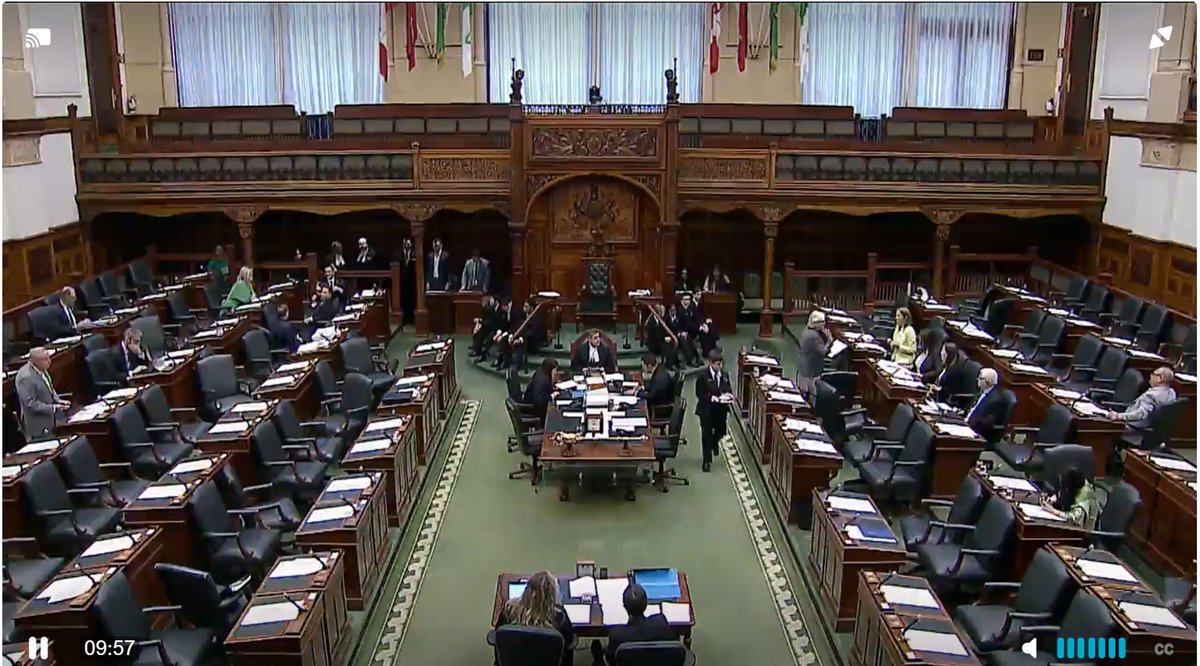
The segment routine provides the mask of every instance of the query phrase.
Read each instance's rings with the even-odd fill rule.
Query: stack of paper
[[[1196,467],[1187,461],[1183,459],[1165,456],[1151,455],[1150,459],[1152,463],[1161,468],[1166,469],[1191,473],[1196,473]]]
[[[91,575],[84,574],[67,578],[61,578],[51,582],[37,594],[37,599],[44,599],[49,604],[56,604],[63,601],[75,598],[91,590],[95,583]]]
[[[313,341],[331,342],[337,339],[340,334],[339,330],[334,326],[330,326],[316,329],[312,336]]]
[[[851,497],[846,497],[832,494],[827,497],[827,502],[830,508],[840,511],[873,515],[877,513],[872,503],[868,500]]]
[[[167,352],[166,357],[173,360],[190,358],[195,352],[195,348],[186,349]]]
[[[854,345],[855,350],[881,354],[886,353],[886,349],[880,345],[870,342],[859,342]]]
[[[250,423],[245,421],[230,421],[228,422],[219,422],[211,427],[208,431],[209,434],[221,434],[240,433],[245,431],[250,428]]]
[[[603,621],[605,625],[625,624],[629,621],[622,602],[624,592],[628,584],[628,578],[596,579],[596,595],[602,610]]]
[[[306,361],[299,361],[295,362],[287,363],[276,368],[276,372],[281,373],[288,373],[299,370],[306,369],[310,364]]]
[[[377,439],[373,440],[366,440],[360,441],[351,446],[348,453],[353,454],[362,454],[377,451],[385,450],[391,446],[393,442],[389,439]]]
[[[142,499],[146,500],[176,498],[181,496],[186,492],[187,488],[184,484],[170,484],[166,485],[161,485],[149,486],[138,495],[138,499]]]
[[[932,425],[938,432],[949,436],[972,439],[979,439],[980,437],[973,429],[965,425],[941,422],[937,422]]]
[[[140,534],[128,534],[99,539],[91,544],[79,557],[81,558],[94,557],[111,553],[122,551],[135,545]]]
[[[422,354],[427,353],[444,348],[449,343],[445,341],[439,341],[437,342],[431,342],[422,344],[413,349],[413,353],[418,354]]]
[[[828,356],[831,358],[835,357],[847,349],[847,345],[843,342],[841,340],[835,339],[830,346],[828,352]]]
[[[1110,336],[1106,336],[1101,339],[1106,343],[1122,347],[1128,347],[1133,345],[1133,341],[1128,339],[1120,338]]]
[[[895,537],[889,533],[885,534],[883,530],[878,530],[867,532],[857,524],[849,524],[844,527],[844,531],[849,538],[856,541],[874,542],[881,543],[896,543],[897,541]]]
[[[354,514],[354,510],[351,506],[345,505],[326,507],[312,510],[306,522],[311,523],[327,522],[344,519],[348,518]]]
[[[169,474],[178,475],[202,471],[211,468],[215,460],[214,458],[199,458],[199,459],[183,461],[179,463],[170,469]]]
[[[364,303],[355,303],[348,305],[344,308],[346,312],[350,312],[351,313],[365,311],[368,306]]]
[[[563,391],[569,391],[574,389],[578,386],[574,380],[565,380],[567,381],[562,381],[555,384],[555,389]]]
[[[759,354],[748,354],[744,357],[748,362],[762,365],[777,366],[779,365],[779,361],[772,357]]]
[[[1026,363],[1015,362],[1010,365],[1015,371],[1031,374],[1045,375],[1049,373],[1039,366]]]
[[[6,479],[14,477],[22,471],[25,467],[24,465],[4,465],[0,470],[0,477]]]
[[[359,298],[372,298],[376,296],[378,290],[372,289],[366,289],[361,291],[354,297]]]
[[[803,394],[772,390],[768,392],[768,399],[774,401],[784,402],[789,404],[800,405],[806,404]]]
[[[687,624],[691,622],[692,617],[690,604],[684,603],[663,602],[660,607],[662,613],[669,623],[674,624]]]
[[[832,443],[825,441],[810,439],[797,439],[794,444],[795,451],[820,454],[836,454],[837,452]]]
[[[931,652],[955,655],[963,657],[969,656],[969,653],[955,633],[909,629],[904,634],[908,646],[915,652]]]
[[[784,418],[784,429],[791,431],[819,435],[823,435],[824,431],[820,424],[813,422],[792,418]]]
[[[999,358],[1012,359],[1018,358],[1022,355],[1018,351],[1010,349],[992,349],[991,351],[992,355]]]
[[[256,413],[267,409],[269,406],[268,402],[256,401],[252,402],[242,403],[234,406],[230,411],[233,413],[242,413],[251,412]]]
[[[1038,490],[1034,484],[1025,478],[992,475],[987,478],[995,487],[1034,493]]]
[[[1064,519],[1037,504],[1018,502],[1016,505],[1019,511],[1028,518],[1043,520],[1054,522],[1063,522]]]
[[[110,402],[131,398],[137,395],[139,389],[134,387],[128,387],[111,390],[103,395],[102,400]]]
[[[348,313],[333,317],[331,320],[332,323],[344,323],[356,320],[358,316],[354,313]]]
[[[319,352],[323,346],[320,342],[314,342],[304,343],[298,346],[297,353],[303,354]]]
[[[295,383],[298,378],[296,375],[281,375],[279,376],[271,377],[262,382],[259,388],[267,388],[277,386],[286,386]]]
[[[575,625],[586,625],[590,624],[591,608],[590,604],[584,604],[566,603],[564,608],[571,623]]]
[[[344,492],[356,490],[363,490],[370,487],[373,481],[371,477],[367,475],[357,475],[338,478],[331,480],[324,490],[331,493],[338,492]]]
[[[1137,623],[1171,627],[1182,629],[1186,628],[1186,624],[1167,608],[1158,606],[1123,601],[1118,603],[1119,607],[1130,620]]]
[[[1145,359],[1150,359],[1160,361],[1165,361],[1165,358],[1158,354],[1137,349],[1129,348],[1127,350],[1130,355],[1136,358]]]
[[[369,432],[387,429],[395,429],[404,425],[405,419],[404,417],[400,417],[383,420],[375,421],[368,423],[363,432]]]
[[[584,576],[570,581],[569,584],[569,596],[573,598],[592,597],[597,596],[597,590],[596,579],[591,576]]]
[[[32,442],[21,448],[16,451],[14,455],[26,455],[39,452],[56,450],[62,443],[62,439],[49,439],[47,440]]]
[[[69,422],[76,423],[91,420],[106,413],[107,409],[107,405],[102,402],[97,402],[83,407],[69,418]]]
[[[274,603],[257,605],[250,608],[245,614],[240,623],[242,627],[293,621],[298,617],[302,606],[290,601],[285,601]]]
[[[937,600],[927,589],[919,587],[910,587],[884,584],[880,587],[880,591],[883,595],[886,602],[890,604],[933,609],[940,608]]]
[[[423,384],[430,380],[434,375],[422,374],[412,376],[399,378],[394,382],[393,387],[397,388],[407,386]]]
[[[193,339],[206,339],[215,338],[223,335],[224,331],[218,327],[214,327],[200,331],[193,335]]]
[[[1185,383],[1191,383],[1193,384],[1197,382],[1197,378],[1196,375],[1184,373],[1175,373],[1175,380]]]
[[[1100,561],[1084,558],[1077,558],[1074,563],[1083,573],[1090,577],[1133,583],[1138,583],[1137,579],[1130,571],[1120,564]]]
[[[1083,397],[1083,394],[1072,390],[1055,387],[1050,387],[1049,391],[1054,397],[1066,400],[1075,400]]]
[[[1092,417],[1103,416],[1107,415],[1108,410],[1090,401],[1079,401],[1073,403],[1072,408],[1079,414],[1083,416]]]
[[[308,556],[279,562],[274,566],[267,577],[273,579],[304,576],[309,576],[318,572],[324,567],[324,562],[319,557],[313,556]]]

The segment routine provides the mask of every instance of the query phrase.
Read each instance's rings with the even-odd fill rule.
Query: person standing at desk
[[[797,381],[797,387],[800,392],[807,396],[812,393],[816,381],[822,374],[826,357],[828,352],[828,336],[825,330],[825,316],[823,312],[815,310],[809,314],[805,330],[801,334],[799,340],[799,351]]]
[[[326,257],[325,265],[332,266],[335,270],[341,270],[345,267],[346,263],[340,241],[333,241],[330,247],[330,251]]]
[[[60,399],[54,388],[49,372],[52,361],[49,351],[42,347],[35,347],[30,352],[29,361],[18,370],[15,380],[15,388],[21,408],[21,415],[26,437],[30,440],[36,440],[52,434],[58,420],[70,407],[72,403]]]
[[[696,380],[695,394],[697,401],[695,410],[700,420],[702,435],[703,463],[701,469],[705,472],[710,472],[712,458],[719,455],[719,444],[726,434],[728,407],[732,399],[732,387],[728,376],[723,369],[723,358],[720,351],[714,348],[707,357],[708,367]]]
[[[145,349],[141,346],[142,332],[138,329],[129,326],[124,333],[122,342],[111,350],[114,369],[124,378],[129,378],[135,370],[141,367],[149,367],[150,359]]]
[[[366,237],[360,237],[358,240],[358,253],[352,266],[352,270],[371,270],[376,268],[377,252],[370,247]]]
[[[319,299],[319,291],[322,286],[328,287],[334,300],[342,304],[345,300],[345,286],[343,281],[336,277],[337,270],[332,264],[325,266],[323,277],[317,284],[317,290],[314,294],[313,299],[313,307],[315,307]]]
[[[253,285],[253,272],[249,266],[243,266],[239,271],[237,280],[231,288],[221,306],[222,311],[232,312],[237,308],[252,302],[255,297]]]
[[[217,245],[214,250],[214,254],[207,262],[204,270],[211,276],[213,280],[223,283],[229,271],[229,267],[224,248],[222,245]]]
[[[912,368],[915,359],[917,348],[917,337],[916,332],[912,325],[912,317],[910,311],[903,307],[897,310],[895,314],[895,326],[890,343],[891,351],[891,360],[905,367]]]
[[[432,250],[425,258],[425,273],[426,291],[445,291],[448,287],[451,276],[449,266],[449,254],[442,249],[442,242],[438,237],[432,240]]]
[[[714,265],[709,276],[706,277],[702,287],[702,292],[719,292],[724,293],[732,291],[732,286],[728,276],[722,273],[719,265]]]
[[[478,248],[474,248],[471,257],[464,265],[461,277],[461,291],[473,291],[484,292],[488,291],[490,279],[490,271],[489,262],[481,257]]]
[[[611,373],[616,371],[616,362],[612,352],[607,346],[602,343],[601,335],[598,330],[592,330],[586,343],[577,346],[572,358],[572,370],[576,371],[591,367],[602,367],[606,372]]]
[[[407,325],[414,322],[414,318],[416,298],[416,255],[412,239],[406,237],[403,241],[403,246],[401,256],[401,282],[402,286],[401,295],[401,306],[403,315],[402,324]]]
[[[675,286],[674,291],[677,296],[682,292],[689,292],[693,291],[692,284],[687,268],[685,267],[680,269],[675,281]]]
[[[522,399],[524,403],[532,406],[534,414],[544,423],[549,402],[551,401],[557,376],[558,364],[554,358],[545,358],[527,386]]]
[[[644,588],[637,583],[631,582],[626,588],[623,594],[622,602],[628,616],[628,622],[624,625],[610,626],[607,647],[601,651],[598,639],[591,642],[591,651],[594,662],[593,666],[616,666],[616,652],[622,644],[655,641],[677,641],[679,637],[661,612],[648,617],[644,615],[648,605],[648,596]]]
[[[561,666],[569,666],[572,662],[572,646],[575,636],[574,627],[561,604],[557,579],[548,572],[543,571],[533,575],[528,582],[521,596],[515,599],[508,599],[502,607],[497,622],[497,628],[508,624],[555,629],[563,636],[563,654],[561,658]]]

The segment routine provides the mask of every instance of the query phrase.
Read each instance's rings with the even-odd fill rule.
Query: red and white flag
[[[389,76],[388,49],[388,37],[390,30],[391,11],[396,3],[390,3],[386,2],[381,4],[381,20],[379,38],[379,69],[382,79],[386,82]]]
[[[739,73],[745,71],[746,62],[748,51],[748,3],[743,2],[739,3],[738,16],[738,34],[737,61]]]
[[[715,2],[711,4],[711,37],[709,53],[709,70],[711,75],[717,73],[719,62],[719,39],[721,28],[721,17],[722,3]]]
[[[417,2],[406,3],[406,22],[405,26],[406,38],[406,55],[409,71],[416,67],[416,44],[418,36],[417,23]]]

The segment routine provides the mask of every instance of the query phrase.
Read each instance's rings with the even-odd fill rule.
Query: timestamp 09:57
[[[127,659],[134,654],[137,649],[137,641],[133,639],[116,639],[89,638],[83,640],[80,646],[81,651],[80,656],[88,660]]]

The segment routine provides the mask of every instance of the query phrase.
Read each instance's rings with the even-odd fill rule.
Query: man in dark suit
[[[318,300],[313,309],[308,321],[316,328],[329,325],[332,319],[341,313],[341,308],[328,285],[322,284],[318,289]]]
[[[514,349],[524,343],[524,339],[519,339],[517,335],[525,320],[525,315],[512,312],[512,302],[509,298],[506,302],[507,312],[507,327],[500,332],[500,336],[496,339],[497,347],[497,357],[493,367],[497,369],[503,369],[512,365]]]
[[[500,303],[492,317],[492,325],[490,334],[484,339],[479,355],[475,358],[475,362],[486,361],[491,347],[501,342],[509,331],[513,317],[511,310],[511,299],[506,299]]]
[[[451,278],[449,263],[449,254],[443,250],[441,239],[435,238],[432,242],[432,250],[425,258],[425,285],[427,291],[445,291],[449,286]]]
[[[654,354],[663,358],[665,364],[668,369],[675,369],[677,362],[676,355],[676,344],[672,336],[673,331],[668,329],[665,319],[666,312],[662,304],[652,304],[652,312],[648,313],[645,323],[645,347]]]
[[[557,376],[558,363],[554,358],[545,358],[525,390],[522,400],[524,403],[532,406],[534,414],[544,423],[548,405],[551,400]]]
[[[526,301],[520,316],[515,318],[517,324],[511,327],[512,331],[511,336],[502,341],[500,349],[502,369],[515,365],[520,369],[524,367],[529,353],[538,351],[547,341],[548,336],[543,322],[541,313],[536,311],[536,307],[532,301]]]
[[[705,473],[710,471],[713,457],[719,455],[719,444],[726,434],[727,417],[732,398],[732,387],[728,376],[723,369],[723,358],[719,349],[713,349],[707,357],[707,369],[696,378],[696,413],[700,418],[702,437],[703,463],[702,469]]]
[[[114,370],[124,379],[129,378],[136,369],[143,367],[148,367],[150,363],[149,353],[141,346],[142,332],[138,329],[130,327],[125,330],[122,342],[110,349]]]
[[[998,385],[998,374],[993,368],[985,368],[980,371],[978,382],[980,393],[972,407],[968,410],[966,418],[969,426],[988,441],[993,442],[998,441],[1004,429],[1007,425],[1007,406],[1002,391]]]
[[[414,318],[416,299],[416,255],[414,246],[411,238],[404,238],[401,256],[401,280],[402,284],[401,299],[401,305],[403,316],[403,324],[407,325],[414,322]]]
[[[679,344],[688,363],[694,367],[699,367],[701,363],[700,356],[696,351],[695,345],[697,344],[700,331],[700,323],[699,314],[690,294],[685,292],[679,296],[679,305],[676,312],[676,322],[670,322],[673,329],[680,338]]]
[[[605,662],[610,666],[616,665],[616,653],[620,646],[627,643],[658,641],[678,641],[678,635],[661,612],[648,617],[644,616],[648,603],[648,596],[644,588],[638,584],[631,582],[624,591],[622,602],[628,616],[628,623],[609,627],[607,649],[601,650],[599,641],[593,641],[591,648],[594,662],[593,666],[602,666]]]
[[[369,244],[365,237],[358,238],[358,251],[351,266],[351,270],[372,270],[377,268],[377,253]]]
[[[674,393],[670,372],[660,365],[656,356],[652,355],[647,355],[642,358],[642,380],[644,385],[645,397],[649,410],[653,413],[655,406],[670,405],[674,402]]]
[[[277,306],[276,315],[269,323],[268,328],[272,341],[271,347],[278,349],[287,349],[289,353],[295,353],[299,345],[299,337],[294,323],[289,320],[289,309],[287,303],[281,303]]]
[[[336,277],[336,270],[332,265],[328,265],[324,270],[322,279],[317,283],[315,292],[312,300],[312,304],[315,309],[319,300],[319,291],[322,286],[329,288],[332,298],[340,304],[344,304],[348,298],[345,292],[345,282]]]
[[[468,352],[469,356],[476,357],[483,353],[484,343],[489,340],[494,333],[497,321],[497,314],[499,310],[494,297],[486,293],[481,299],[481,316],[474,319],[473,328],[473,340],[472,345]]]
[[[586,343],[578,345],[572,356],[572,370],[577,371],[590,367],[602,367],[605,372],[611,373],[616,372],[616,361],[612,352],[602,341],[600,331],[592,330]]]
[[[44,332],[49,340],[76,335],[79,328],[87,328],[91,323],[88,318],[79,319],[75,313],[75,306],[77,302],[77,296],[73,287],[67,286],[61,289],[56,310],[56,318],[48,321],[50,329]]]

